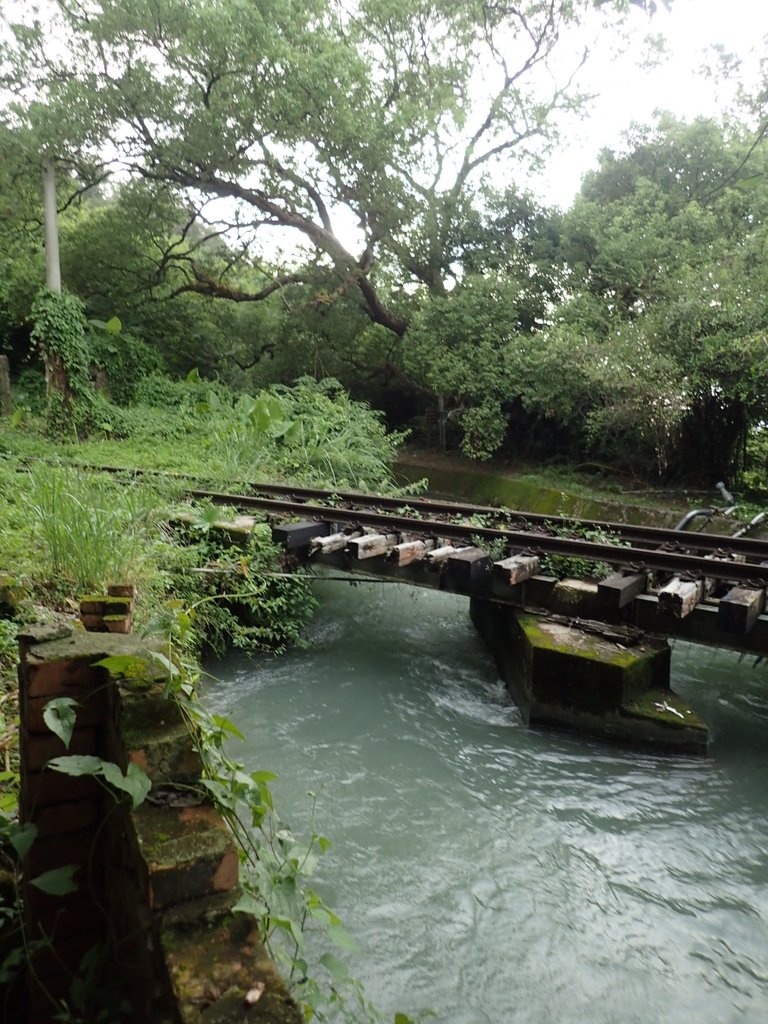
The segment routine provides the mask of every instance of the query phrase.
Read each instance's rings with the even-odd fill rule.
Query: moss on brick
[[[161,938],[181,1019],[184,1024],[241,1024],[246,1021],[261,1024],[301,1024],[303,1017],[268,955],[259,937],[255,921],[247,915],[228,916],[211,926],[203,922],[182,928],[164,927]],[[255,1002],[246,1002],[246,995],[261,992]]]

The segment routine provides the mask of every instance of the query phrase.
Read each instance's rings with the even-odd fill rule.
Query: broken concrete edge
[[[708,732],[706,724],[686,702],[669,688],[669,646],[663,638],[648,638],[638,651],[602,641],[574,625],[555,628],[545,617],[481,599],[472,599],[470,609],[472,620],[495,658],[501,676],[528,725],[582,732],[613,742],[683,753],[703,754],[707,752]]]
[[[142,1020],[191,1023],[199,1020],[238,1021],[252,1019],[271,1024],[298,1024],[303,1018],[274,965],[267,960],[263,946],[257,946],[256,920],[231,912],[238,894],[239,855],[232,833],[200,786],[202,761],[183,718],[167,692],[165,671],[153,656],[151,647],[131,636],[88,632],[71,625],[25,628],[20,648],[22,661],[21,679],[25,688],[44,670],[43,700],[54,690],[108,692],[97,755],[118,764],[124,770],[129,761],[143,764],[158,794],[166,787],[186,793],[198,788],[194,806],[179,809],[142,804],[133,814],[124,800],[105,817],[109,862],[103,870],[112,881],[102,895],[118,964],[129,973],[128,989],[146,1002]],[[203,984],[205,991],[186,992],[185,968],[197,943],[203,943],[212,927],[211,900],[220,900],[215,919],[231,938],[229,945],[209,949],[194,972],[195,982]],[[84,780],[46,771],[43,765],[39,776],[51,776],[58,785],[42,802],[57,809],[70,798],[60,784],[75,786]],[[126,659],[126,671],[113,674],[97,662],[115,656]],[[259,972],[270,980],[262,992],[243,985]],[[244,932],[251,936],[239,952],[231,937]],[[28,820],[40,815],[28,788]],[[67,845],[55,835],[46,838],[57,850]],[[126,949],[134,954],[123,960]]]

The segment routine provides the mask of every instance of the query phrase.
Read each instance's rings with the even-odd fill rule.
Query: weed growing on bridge
[[[605,562],[576,557],[549,554],[542,557],[541,572],[559,579],[598,579],[605,578],[613,571],[612,566]],[[570,523],[560,524],[547,523],[546,527],[553,536],[572,539],[577,539],[623,547],[628,546],[628,542],[612,531],[596,527],[587,527],[575,521]]]

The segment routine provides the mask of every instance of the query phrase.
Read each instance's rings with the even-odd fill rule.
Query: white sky
[[[768,33],[768,2],[764,0],[674,0],[670,13],[661,6],[651,22],[640,18],[638,25],[664,37],[669,55],[660,67],[644,71],[637,67],[635,54],[631,50],[613,64],[596,60],[589,62],[578,82],[580,87],[601,94],[590,106],[590,115],[583,123],[568,129],[568,144],[548,160],[548,168],[541,180],[526,182],[543,200],[567,207],[579,188],[583,174],[595,166],[600,148],[618,146],[622,132],[634,121],[643,123],[651,120],[655,109],[668,110],[680,117],[691,119],[699,115],[717,116],[728,106],[737,85],[718,84],[699,75],[707,59],[707,50],[716,44],[744,59],[743,73],[748,80],[755,80],[757,62],[765,53]]]
[[[548,157],[545,172],[519,182],[548,203],[568,207],[579,188],[583,175],[596,165],[601,148],[621,146],[621,136],[633,122],[650,122],[656,109],[670,110],[674,115],[691,119],[699,115],[717,116],[731,103],[737,83],[716,82],[699,74],[711,57],[711,47],[718,45],[742,59],[741,74],[747,82],[757,81],[757,61],[768,51],[768,0],[672,0],[672,10],[667,12],[660,0],[656,16],[650,20],[638,10],[631,15],[638,42],[613,62],[595,52],[578,77],[578,88],[598,95],[590,104],[589,116],[582,121],[571,120],[565,129],[562,144]],[[642,69],[639,64],[644,38],[648,31],[663,36],[668,54],[659,67]],[[336,227],[344,241],[355,250],[355,228],[340,215]],[[7,15],[28,8],[28,0],[0,0],[0,9]],[[287,240],[283,234],[273,242],[287,254],[298,240]],[[500,173],[519,174],[514,155],[508,168],[501,167]],[[610,39],[605,40],[607,50],[612,44]]]

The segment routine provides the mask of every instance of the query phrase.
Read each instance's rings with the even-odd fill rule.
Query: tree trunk
[[[71,411],[72,395],[67,371],[61,356],[46,349],[44,354],[45,364],[46,391],[49,403],[54,396],[60,396],[64,410],[68,415]]]
[[[61,277],[59,251],[55,166],[53,161],[48,160],[43,170],[44,231],[45,238],[46,284],[49,290],[57,293],[61,293]]]
[[[13,408],[10,383],[10,374],[9,361],[7,355],[0,355],[0,415],[5,416],[9,416],[13,413]]]
[[[441,394],[437,396],[438,414],[438,446],[440,452],[445,453],[447,448],[446,429],[446,417],[444,396]]]

